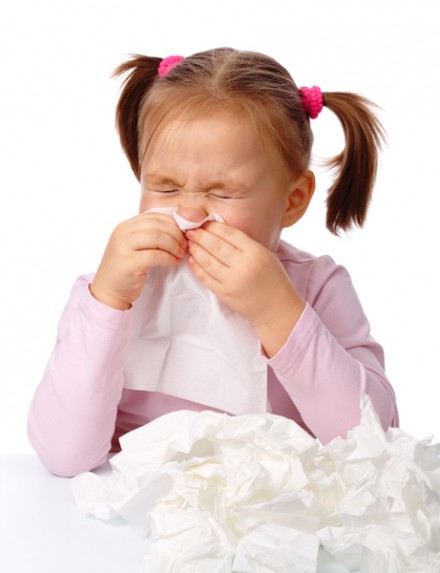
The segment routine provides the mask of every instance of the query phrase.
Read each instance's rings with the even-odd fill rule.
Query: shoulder
[[[321,256],[317,257],[295,248],[284,242],[280,246],[278,254],[281,262],[289,275],[297,291],[312,308],[329,331],[339,340],[346,340],[355,333],[362,333],[363,338],[369,338],[369,323],[349,274],[345,267],[338,264],[329,256]]]
[[[316,256],[300,249],[299,249],[284,241],[280,241],[276,254],[283,264],[290,264],[298,266],[302,266],[305,268],[309,268],[313,266],[324,266],[329,267],[337,265],[330,256],[326,255]]]
[[[308,302],[313,303],[313,299],[317,296],[324,286],[330,283],[350,280],[348,273],[344,267],[337,264],[329,255],[316,256],[292,246],[284,241],[281,241],[277,250],[276,254],[300,293]]]

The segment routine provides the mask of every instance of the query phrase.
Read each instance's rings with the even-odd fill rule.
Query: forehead
[[[156,149],[183,143],[197,145],[199,137],[220,144],[225,141],[231,144],[237,143],[241,139],[256,149],[261,147],[260,137],[254,126],[242,115],[221,111],[214,114],[202,114],[196,115],[192,114],[172,115],[165,118],[157,125],[155,130],[150,135],[146,151],[150,154]]]
[[[278,171],[286,167],[282,158],[276,146],[256,117],[247,110],[242,109],[235,105],[219,105],[219,101],[214,105],[204,102],[204,105],[178,105],[170,110],[156,109],[150,109],[151,113],[144,114],[144,122],[140,126],[140,157],[141,169],[145,174],[145,167],[152,161],[166,163],[166,159],[178,149],[179,153],[188,155],[193,145],[199,148],[202,139],[212,147],[215,142],[218,148],[212,150],[219,155],[219,148],[222,152],[222,157],[232,156],[239,152],[242,156],[246,151],[262,160],[266,158]]]
[[[184,88],[168,87],[160,87],[153,89],[140,108],[138,129],[140,157],[156,132],[161,130],[169,123],[177,119],[191,121],[199,119],[215,117],[230,117],[235,121],[246,122],[253,127],[257,136],[261,139],[268,139],[267,123],[271,124],[270,114],[266,106],[262,106],[251,97],[245,94],[230,95],[220,98],[211,92],[199,91],[194,91],[193,87]]]
[[[164,123],[151,139],[145,153],[141,166],[142,178],[161,178],[166,176],[183,185],[189,181],[201,186],[208,181],[230,178],[245,183],[261,174],[268,166],[264,151],[254,129],[248,122],[224,114],[218,116],[193,119],[176,119]]]

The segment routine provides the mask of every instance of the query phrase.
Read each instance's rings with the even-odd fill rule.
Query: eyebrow
[[[143,175],[142,178],[145,182],[153,182],[156,184],[170,186],[182,187],[179,183],[172,179],[168,177],[166,177],[160,176],[153,173],[148,174]]]

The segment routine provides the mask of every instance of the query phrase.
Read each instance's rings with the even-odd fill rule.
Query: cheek
[[[221,205],[216,205],[213,209],[224,221],[227,224],[244,232],[249,235],[251,235],[252,230],[255,226],[255,219],[251,212],[243,209],[238,209],[228,205],[223,204]]]
[[[151,207],[151,205],[149,205],[149,203],[147,195],[143,192],[142,188],[141,187],[141,192],[139,208],[139,212],[141,213],[147,210],[147,209]]]
[[[139,211],[140,213],[144,212],[149,209],[154,208],[167,206],[166,199],[165,197],[159,198],[161,197],[155,197],[150,194],[141,192]]]
[[[247,212],[239,212],[233,209],[222,209],[218,208],[217,212],[227,224],[244,232],[250,237],[261,244],[272,250],[276,249],[280,235],[281,230],[278,225],[274,223],[273,219],[269,213],[264,213],[247,210]]]

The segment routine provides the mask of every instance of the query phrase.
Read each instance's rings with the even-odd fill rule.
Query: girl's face
[[[150,142],[141,164],[141,212],[152,208],[177,206],[179,215],[189,220],[200,221],[212,212],[216,213],[229,225],[243,231],[252,238],[274,252],[277,248],[282,228],[293,223],[286,216],[292,183],[280,161],[275,160],[275,154],[268,155],[253,127],[237,115],[224,113],[213,117],[206,117],[189,120],[174,119],[162,127]]]

